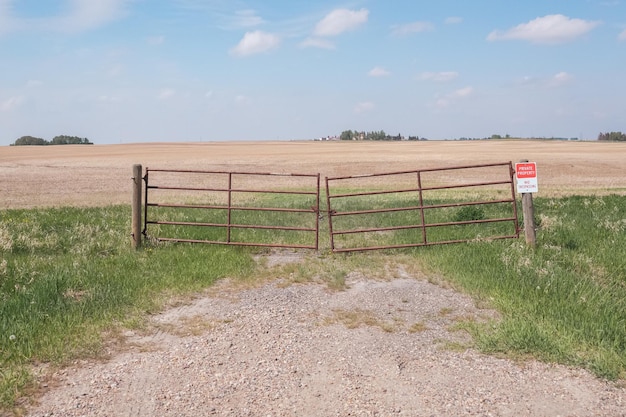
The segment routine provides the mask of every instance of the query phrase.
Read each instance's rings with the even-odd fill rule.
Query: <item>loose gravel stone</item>
[[[55,377],[57,381],[30,411],[32,417],[55,416],[229,416],[544,416],[626,416],[626,391],[612,383],[599,380],[585,371],[531,361],[520,363],[481,354],[469,348],[470,337],[462,331],[454,331],[454,324],[465,319],[485,320],[496,317],[495,312],[477,308],[469,297],[422,280],[405,277],[389,281],[377,281],[356,275],[348,280],[348,290],[334,292],[317,283],[286,285],[278,280],[258,288],[239,290],[224,281],[209,295],[196,299],[193,303],[164,312],[152,319],[155,331],[147,335],[127,334],[128,350],[114,355],[107,363],[85,362],[59,372]]]

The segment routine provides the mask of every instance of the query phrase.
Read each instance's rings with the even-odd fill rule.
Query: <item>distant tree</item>
[[[54,137],[51,142],[52,145],[78,144],[93,144],[86,138],[81,138],[76,136],[60,135]]]
[[[30,136],[23,136],[16,140],[11,146],[31,146],[56,145],[79,144],[94,144],[86,138],[82,138],[74,136],[61,135],[59,136],[55,136],[52,141],[47,141],[41,138]]]
[[[13,145],[16,146],[35,146],[48,145],[49,143],[45,140],[41,138],[30,136],[23,136],[19,138],[18,138]]]
[[[342,140],[357,140],[380,141],[399,141],[403,140],[402,134],[398,133],[398,135],[388,135],[384,130],[367,132],[363,131],[351,130],[346,130],[341,133],[340,138]],[[409,136],[407,140],[415,140],[413,141],[422,140],[417,136]]]
[[[599,142],[600,141],[626,141],[626,134],[625,134],[620,131],[616,132],[614,132],[600,133],[598,137]]]
[[[490,139],[502,139],[502,136],[498,134],[495,134],[491,135]]]
[[[382,130],[380,131],[375,131],[369,132],[365,135],[365,139],[368,140],[378,141],[387,140],[387,134]]]
[[[352,132],[352,130],[345,130],[347,131],[343,131],[340,136],[340,140],[354,140],[355,132]]]

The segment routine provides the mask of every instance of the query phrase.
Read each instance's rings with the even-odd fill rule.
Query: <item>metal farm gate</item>
[[[168,241],[248,246],[259,246],[310,249],[319,249],[319,227],[320,175],[185,170],[145,169],[144,222],[143,234],[159,241]]]
[[[437,168],[366,175],[325,178],[327,210],[320,212],[320,175],[156,169],[146,169],[145,182],[143,235],[161,241],[308,249],[319,250],[320,219],[327,215],[331,251],[344,252],[402,248],[519,237],[519,231],[514,179],[515,172],[511,162],[490,164]]]
[[[465,242],[479,239],[484,240],[519,237],[519,231],[512,162],[504,163],[429,169],[356,176],[326,178],[326,194],[331,248],[332,252],[343,252],[401,248]]]

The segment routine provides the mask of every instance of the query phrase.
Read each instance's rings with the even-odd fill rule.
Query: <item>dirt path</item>
[[[33,417],[62,416],[284,416],[626,416],[626,391],[582,371],[530,361],[519,363],[483,355],[467,347],[469,340],[464,332],[451,330],[460,318],[483,320],[494,316],[494,312],[477,308],[470,298],[407,274],[401,268],[392,281],[375,281],[359,275],[348,276],[348,290],[333,293],[320,284],[282,285],[281,279],[253,289],[237,289],[225,281],[193,302],[152,317],[153,329],[145,334],[126,333],[128,349],[104,363],[82,362],[55,375],[55,383],[29,415]]]

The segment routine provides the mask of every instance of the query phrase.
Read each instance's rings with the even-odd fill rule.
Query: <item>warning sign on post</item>
[[[538,187],[537,174],[536,163],[532,162],[528,162],[524,163],[516,163],[515,167],[517,182],[517,193],[534,193],[538,192]]]

